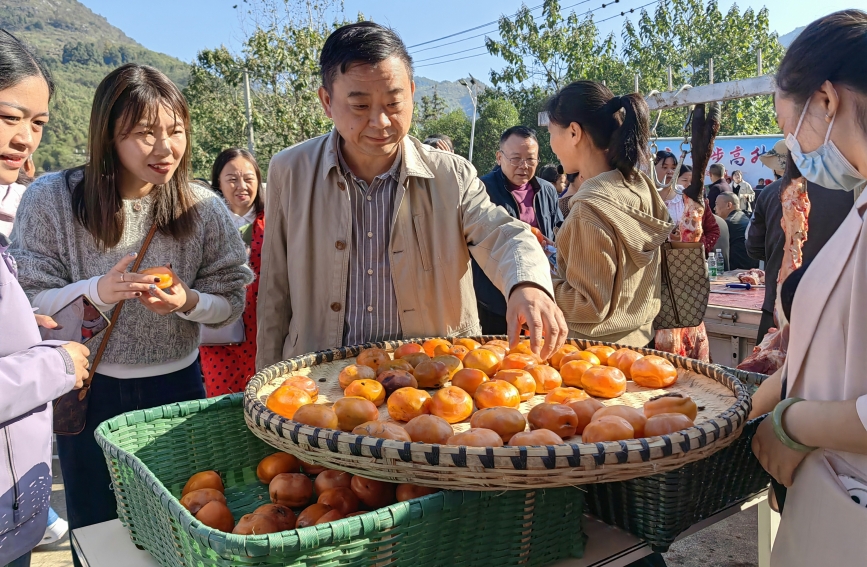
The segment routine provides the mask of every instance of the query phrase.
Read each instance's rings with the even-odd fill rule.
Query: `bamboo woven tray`
[[[679,392],[690,395],[700,408],[694,427],[670,435],[605,443],[582,443],[577,436],[560,445],[552,446],[482,448],[401,442],[312,427],[289,420],[266,409],[266,398],[288,376],[294,374],[310,375],[320,387],[317,403],[332,403],[343,395],[337,379],[340,369],[352,363],[360,351],[373,345],[391,352],[398,346],[411,341],[395,341],[334,349],[297,357],[263,369],[252,378],[245,391],[244,408],[246,422],[253,433],[271,445],[313,463],[391,482],[405,482],[450,489],[493,490],[567,486],[591,483],[621,481],[672,470],[706,457],[734,442],[739,435],[751,408],[749,393],[741,382],[721,367],[650,349],[632,349],[643,353],[663,356],[678,368],[678,383],[665,390],[643,388],[629,381],[626,395],[612,400],[600,400],[607,405],[625,404],[638,407],[651,398],[664,392]],[[520,405],[523,413],[544,400],[542,394]],[[570,340],[571,344],[584,348],[601,342]],[[469,428],[468,421],[453,425],[456,432]],[[380,409],[381,420],[390,420],[384,404]],[[474,337],[481,342],[503,337]]]

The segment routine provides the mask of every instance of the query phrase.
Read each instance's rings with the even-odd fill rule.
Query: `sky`
[[[426,42],[495,21],[501,15],[511,15],[523,5],[520,0],[345,0],[346,15],[350,17],[361,11],[367,18],[393,27],[409,47],[415,62],[417,75],[437,80],[454,80],[471,74],[487,83],[490,69],[500,69],[505,62],[485,53],[483,37],[471,37],[486,33],[496,37],[497,25],[493,24],[465,34],[431,43]],[[244,36],[238,9],[232,8],[243,0],[150,0],[146,2],[120,2],[116,0],[79,0],[145,47],[191,62],[199,50],[226,45],[231,51],[238,51]],[[749,6],[756,10],[766,5],[770,12],[770,28],[782,35],[836,10],[855,7],[856,0],[765,0],[739,3],[741,10]],[[619,12],[649,4],[652,0],[561,0],[562,7],[581,15],[591,10],[602,34],[613,32],[619,38],[624,19]],[[731,0],[719,0],[720,8],[725,14],[735,2]],[[524,0],[529,7],[541,5],[543,0]]]

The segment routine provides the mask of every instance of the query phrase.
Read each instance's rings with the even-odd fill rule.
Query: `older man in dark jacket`
[[[506,130],[501,136],[499,149],[496,155],[498,165],[490,172],[479,179],[484,183],[491,202],[502,207],[512,216],[539,230],[545,238],[554,241],[554,230],[562,224],[563,218],[558,206],[558,192],[552,184],[534,175],[538,165],[539,147],[535,131],[525,126],[516,126]],[[486,334],[506,334],[506,300],[500,290],[496,288],[473,259],[473,279],[482,331]]]

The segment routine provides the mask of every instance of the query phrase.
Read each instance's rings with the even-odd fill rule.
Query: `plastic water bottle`
[[[725,263],[721,248],[716,250],[717,267],[718,275],[721,275],[725,270]]]
[[[708,259],[708,267],[709,279],[712,281],[716,280],[718,273],[717,259],[715,254],[711,254]]]

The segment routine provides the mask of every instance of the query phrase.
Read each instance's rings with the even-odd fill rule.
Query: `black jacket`
[[[731,270],[758,268],[760,262],[752,258],[747,254],[745,240],[746,230],[750,223],[749,217],[740,210],[733,210],[725,220],[729,234],[729,265]]]
[[[776,296],[777,279],[782,261],[785,238],[781,225],[782,213],[782,206],[780,201],[781,181],[778,180],[764,188],[755,203],[755,207],[746,238],[746,249],[749,256],[765,262],[766,288],[763,310],[773,313]],[[807,189],[811,204],[811,209],[809,217],[808,238],[803,247],[803,255],[805,263],[813,259],[842,223],[854,204],[854,193],[845,191],[828,189],[808,182]]]
[[[536,190],[534,201],[534,208],[539,229],[545,237],[553,241],[555,236],[554,232],[564,221],[558,205],[558,195],[555,187],[550,183],[535,176],[530,183]],[[492,171],[479,178],[484,184],[490,199],[496,205],[503,207],[513,218],[520,218],[517,202],[509,190],[506,178],[498,165]],[[490,311],[496,314],[506,316],[506,301],[501,291],[494,286],[474,260],[472,264],[474,285],[477,301]]]
[[[707,197],[709,202],[711,211],[715,211],[715,205],[717,197],[723,192],[732,192],[730,185],[723,179],[721,179],[709,185]]]

